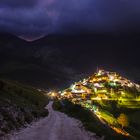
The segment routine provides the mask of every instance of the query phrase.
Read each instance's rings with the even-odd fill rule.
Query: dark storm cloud
[[[67,5],[65,9],[62,7],[61,6],[58,8],[62,9],[58,11],[62,11],[64,10],[66,12],[61,13],[60,23],[62,22],[61,26],[62,25],[66,26],[70,23],[72,26],[73,27],[81,29],[82,28],[86,30],[107,30],[105,31],[112,30],[118,30],[118,28],[122,26],[125,27],[131,25],[129,24],[134,24],[131,26],[135,26],[135,24],[139,24],[140,22],[140,1],[122,0],[113,0],[115,1],[107,0],[86,0],[88,1],[83,0],[82,2],[77,0],[76,0],[72,3],[65,2],[65,5]],[[74,3],[74,7],[73,5]]]
[[[27,7],[34,6],[37,2],[37,0],[0,0],[0,7],[4,6],[5,7],[10,7],[14,8],[17,7],[15,8],[23,7]]]
[[[31,8],[33,9],[23,9],[25,10],[18,9],[20,10],[14,9],[14,10],[12,9],[8,10],[8,12],[3,9],[0,10],[0,24],[1,30],[9,32],[17,33],[15,34],[22,35],[33,36],[33,33],[35,36],[40,35],[47,33],[51,31],[52,21],[52,20],[45,12],[44,14],[44,10],[33,8],[35,9]]]
[[[0,30],[10,31],[20,35],[33,36],[31,35],[37,36],[50,33],[64,31],[68,32],[89,31],[110,31],[119,30],[119,28],[127,28],[131,27],[140,30],[140,0],[131,1],[133,0],[72,0],[68,1],[64,0],[26,0],[22,1],[18,0],[0,0]]]

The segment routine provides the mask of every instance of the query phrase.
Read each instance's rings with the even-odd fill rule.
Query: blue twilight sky
[[[0,0],[0,31],[4,31],[16,34],[20,36],[29,37],[37,37],[45,35],[52,33],[61,32],[71,33],[82,32],[93,32],[112,31],[114,32],[123,30],[125,31],[132,30],[136,31],[140,31],[140,0]]]

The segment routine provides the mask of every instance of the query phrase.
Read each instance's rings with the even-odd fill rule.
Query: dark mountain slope
[[[60,88],[64,87],[76,80],[80,79],[84,76],[91,73],[98,67],[105,68],[110,70],[119,71],[119,73],[128,77],[133,80],[139,80],[140,75],[139,73],[140,67],[139,58],[140,34],[132,34],[128,35],[124,34],[119,35],[105,34],[91,34],[69,35],[65,35],[61,34],[57,35],[50,35],[43,38],[39,40],[32,42],[27,42],[23,40],[13,36],[4,34],[4,38],[1,34],[0,37],[0,76],[16,80],[36,86],[40,87],[49,88]]]

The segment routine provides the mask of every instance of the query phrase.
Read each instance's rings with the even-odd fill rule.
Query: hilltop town
[[[88,103],[89,103],[94,100],[113,100],[132,99],[139,99],[140,86],[139,85],[134,83],[127,79],[122,77],[118,74],[114,72],[110,72],[102,70],[98,70],[97,72],[88,78],[81,81],[75,83],[70,86],[71,87],[65,90],[61,93],[61,98],[67,98],[71,100],[72,102],[77,103],[82,101],[83,103],[84,101],[84,100]],[[135,90],[135,95],[134,93]]]
[[[103,70],[98,70],[96,73],[87,78],[73,84],[68,88],[62,91],[58,94],[52,93],[53,96],[57,96],[57,98],[61,101],[65,100],[66,99],[73,103],[74,104],[78,104],[87,109],[91,111],[103,124],[108,126],[118,133],[127,136],[131,136],[131,134],[124,129],[123,130],[122,125],[118,120],[119,116],[124,116],[123,120],[124,119],[127,120],[127,115],[125,114],[125,110],[131,110],[140,109],[140,86],[137,84],[121,76],[117,73],[115,72],[111,72]],[[123,112],[121,111],[123,108]]]

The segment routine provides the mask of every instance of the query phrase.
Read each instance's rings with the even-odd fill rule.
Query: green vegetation
[[[44,108],[47,103],[48,103],[48,99],[47,98],[43,93],[39,92],[35,89],[34,88],[23,85],[16,82],[12,82],[7,80],[0,80],[0,136],[1,136],[10,131],[14,129],[17,129],[24,125],[25,123],[29,123],[36,119],[40,117],[44,117],[44,116],[48,115],[48,111],[45,109]]]

